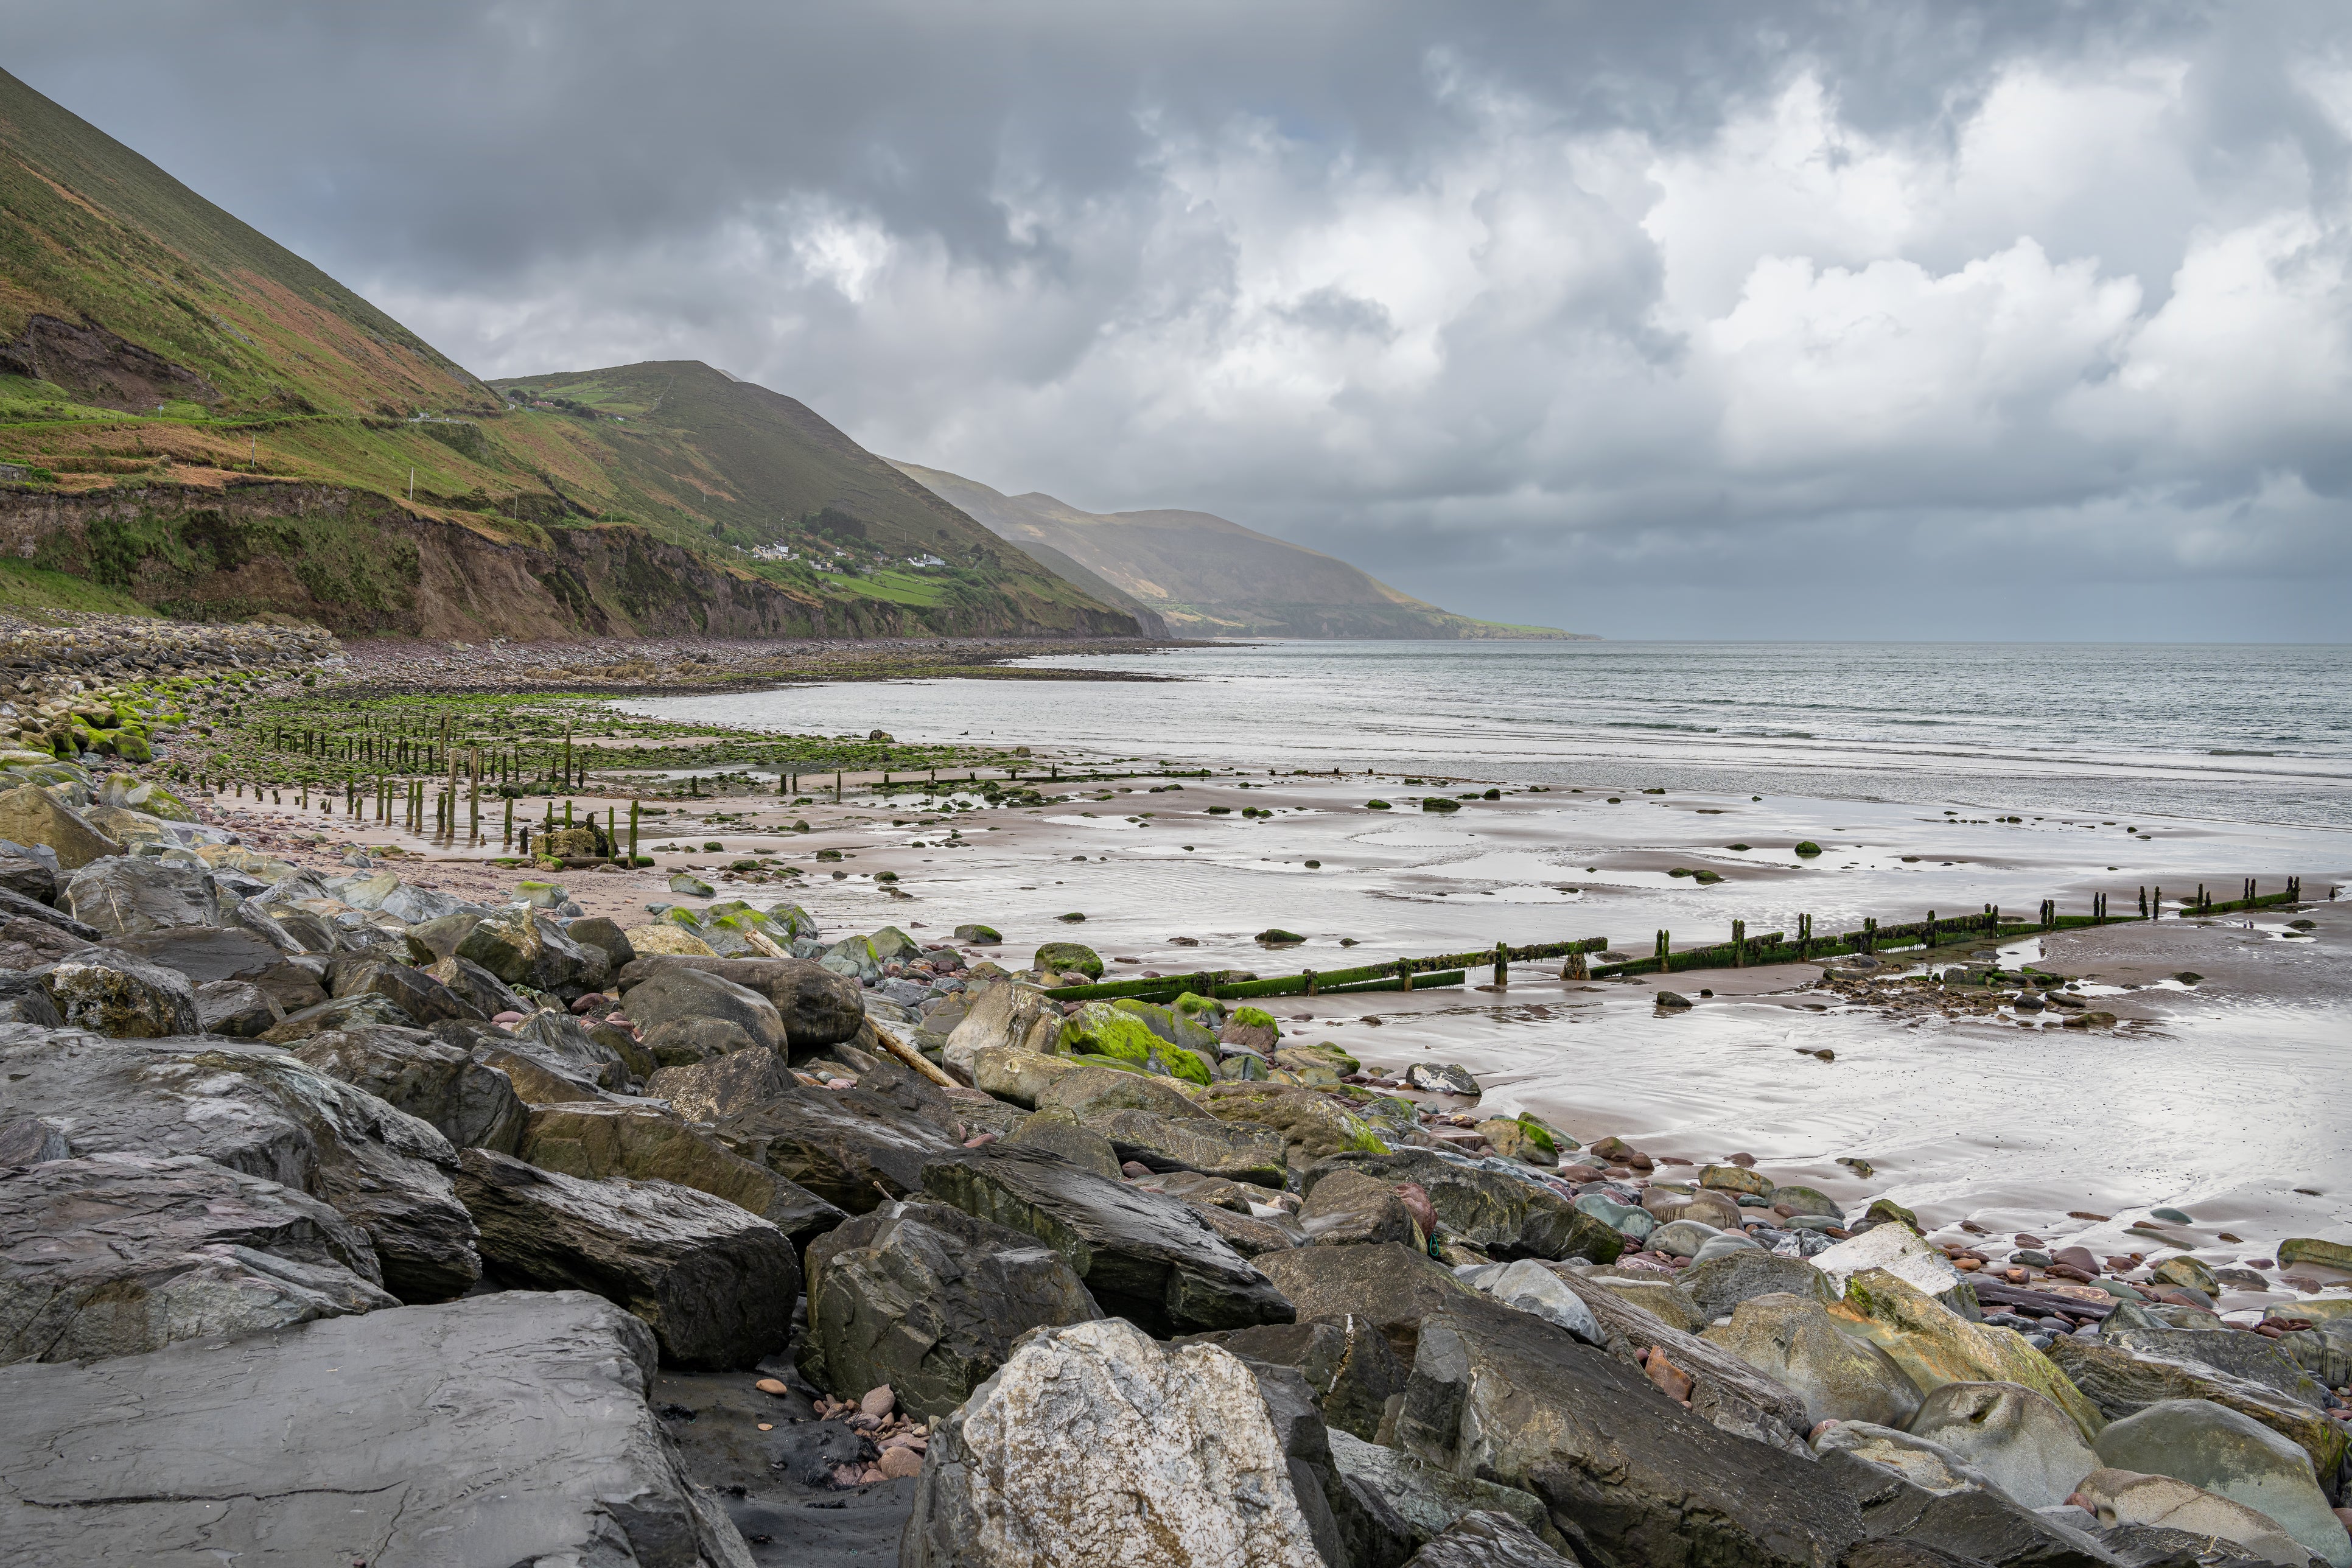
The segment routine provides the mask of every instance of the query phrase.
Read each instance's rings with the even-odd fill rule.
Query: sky
[[[694,357],[804,400],[871,449],[1093,510],[1195,507],[1335,554],[1452,610],[1620,637],[2352,641],[2352,6],[2296,4],[1381,4],[714,3],[523,0],[339,7],[247,0],[0,0],[7,68],[356,289],[483,377]]]

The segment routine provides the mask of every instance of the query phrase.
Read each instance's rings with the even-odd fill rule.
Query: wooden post
[[[842,804],[843,795],[843,773],[837,769],[835,792],[835,803],[837,806]]]
[[[617,856],[619,845],[616,829],[616,822],[615,808],[608,805],[605,837],[608,856]]]
[[[469,789],[469,830],[472,842],[478,845],[481,842],[479,786],[480,781],[480,752],[478,746],[471,748],[467,771]]]
[[[1562,981],[1582,981],[1590,978],[1588,962],[1584,952],[1580,948],[1568,954],[1560,974]]]
[[[1406,992],[1412,991],[1412,961],[1400,959],[1397,963],[1397,970],[1401,982],[1401,989]]]
[[[633,867],[638,853],[640,803],[633,798],[631,807],[631,825],[628,852]]]
[[[1925,923],[1924,946],[1931,948],[1936,944],[1937,938],[1937,919],[1936,910],[1927,911]]]
[[[2162,888],[2158,885],[2153,889],[2149,905],[2149,919],[2154,920],[2161,920]]]
[[[1498,987],[1507,987],[1508,983],[1508,949],[1505,942],[1499,942],[1496,944],[1493,963],[1493,984]]]
[[[1317,972],[1310,968],[1302,972],[1305,987],[1305,994],[1315,995],[1318,994]]]
[[[1661,973],[1671,973],[1671,958],[1670,933],[1665,929],[1656,931],[1655,943],[1655,960]]]
[[[502,848],[511,847],[514,837],[514,798],[509,796],[505,799],[504,821],[502,836]]]
[[[1732,926],[1733,967],[1746,966],[1747,950],[1744,920],[1733,920]]]

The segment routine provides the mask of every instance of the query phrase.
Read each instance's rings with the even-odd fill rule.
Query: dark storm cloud
[[[485,375],[692,356],[806,398],[875,448],[1092,507],[1201,506],[1333,552],[1454,608],[1632,635],[2346,635],[2352,447],[2352,29],[2338,7],[2069,5],[1568,5],[908,4],[816,6],[519,3],[362,7],[2,3],[13,70],[352,283]]]

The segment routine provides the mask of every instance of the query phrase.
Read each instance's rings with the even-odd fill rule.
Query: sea
[[[1135,656],[1067,655],[1019,662],[1035,668],[1160,678],[1096,683],[949,680],[789,688],[766,693],[657,700],[646,710],[803,732],[849,733],[881,728],[902,741],[982,740],[1100,757],[1204,765],[1423,772],[1497,783],[1720,791],[1945,804],[1997,811],[2063,811],[2352,827],[2352,647],[2312,645],[1289,641],[1180,647]]]

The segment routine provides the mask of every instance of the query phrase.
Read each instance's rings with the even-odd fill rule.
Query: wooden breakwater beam
[[[1606,950],[1605,937],[1515,947],[1498,942],[1493,950],[1394,960],[1342,970],[1306,970],[1292,975],[1244,980],[1234,977],[1241,972],[1226,969],[1047,989],[1045,994],[1056,1001],[1114,1000],[1121,997],[1166,1002],[1186,993],[1234,1000],[1300,994],[1322,995],[1377,991],[1412,991],[1464,984],[1469,970],[1483,963],[1493,964],[1499,978],[1507,975],[1507,964],[1577,956]]]

